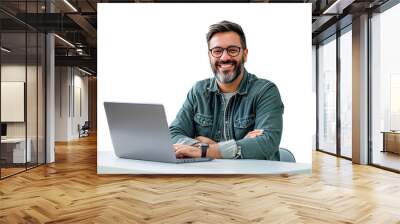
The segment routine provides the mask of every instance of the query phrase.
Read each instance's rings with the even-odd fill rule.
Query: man
[[[282,131],[282,116],[284,107],[277,86],[270,81],[258,78],[254,75],[247,72],[243,65],[247,60],[248,51],[244,33],[240,25],[226,20],[210,26],[207,38],[209,50],[208,54],[214,77],[197,82],[188,93],[187,98],[169,129],[177,158],[188,157],[206,157],[230,159],[238,158],[249,159],[279,160],[279,147]]]

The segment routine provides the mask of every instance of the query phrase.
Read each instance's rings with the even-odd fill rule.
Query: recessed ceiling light
[[[78,12],[78,10],[69,2],[67,1],[69,0],[64,0],[64,1],[73,11]]]
[[[342,14],[344,9],[354,2],[356,0],[337,0],[327,8],[322,14]]]
[[[90,75],[88,76],[92,76],[92,74],[87,71],[82,69],[78,67],[78,71],[79,70],[84,73]]]
[[[1,47],[1,51],[3,51],[7,53],[10,53],[12,51],[4,47]]]
[[[75,45],[74,45],[70,42],[60,36],[56,34],[53,35],[68,45],[74,48],[75,48]]]

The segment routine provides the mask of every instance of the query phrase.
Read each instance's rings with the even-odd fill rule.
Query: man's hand
[[[201,157],[201,150],[200,148],[188,145],[179,144],[175,144],[172,146],[174,146],[176,158],[180,158],[187,157],[196,158]]]
[[[262,129],[258,129],[254,130],[248,133],[247,134],[244,138],[254,138],[258,136],[262,135],[264,130]]]
[[[197,140],[201,142],[199,143],[206,143],[210,145],[212,144],[216,144],[216,142],[209,138],[203,136],[199,136],[195,138]]]

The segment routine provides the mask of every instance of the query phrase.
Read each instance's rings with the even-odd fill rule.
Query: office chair
[[[280,161],[287,162],[296,162],[294,155],[290,152],[290,150],[283,148],[279,148],[280,160]]]
[[[86,137],[90,134],[88,132],[90,128],[89,123],[89,121],[85,121],[84,125],[83,126],[79,128],[79,124],[78,126],[79,132],[79,137]]]

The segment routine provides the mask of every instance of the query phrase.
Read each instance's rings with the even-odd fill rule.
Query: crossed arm
[[[170,130],[172,141],[179,144],[174,144],[174,149],[177,157],[201,157],[201,150],[195,145],[199,142],[211,143],[207,151],[207,156],[214,158],[232,158],[233,151],[225,150],[227,145],[229,145],[230,141],[234,141],[238,148],[241,158],[248,159],[256,159],[279,160],[279,144],[281,139],[282,129],[282,116],[284,108],[278,89],[274,84],[269,83],[259,90],[254,99],[255,109],[254,113],[256,114],[254,126],[255,130],[250,132],[242,139],[229,140],[225,142],[217,143],[200,136],[202,140],[195,139],[191,136],[196,136],[195,130],[193,124],[193,117],[197,107],[200,103],[198,101],[202,97],[195,97],[193,88],[188,94],[187,98],[183,106],[177,115],[177,117],[171,125]]]
[[[199,147],[198,148],[199,143],[207,143],[209,146],[206,157],[215,158],[217,159],[222,157],[220,152],[218,143],[214,141],[209,138],[203,136],[199,136],[195,138],[195,139],[200,142],[193,145],[175,144],[174,145],[175,154],[177,158],[190,157],[194,158],[201,157],[201,151]],[[262,134],[264,130],[255,130],[250,132],[244,137],[247,138],[254,138]]]

